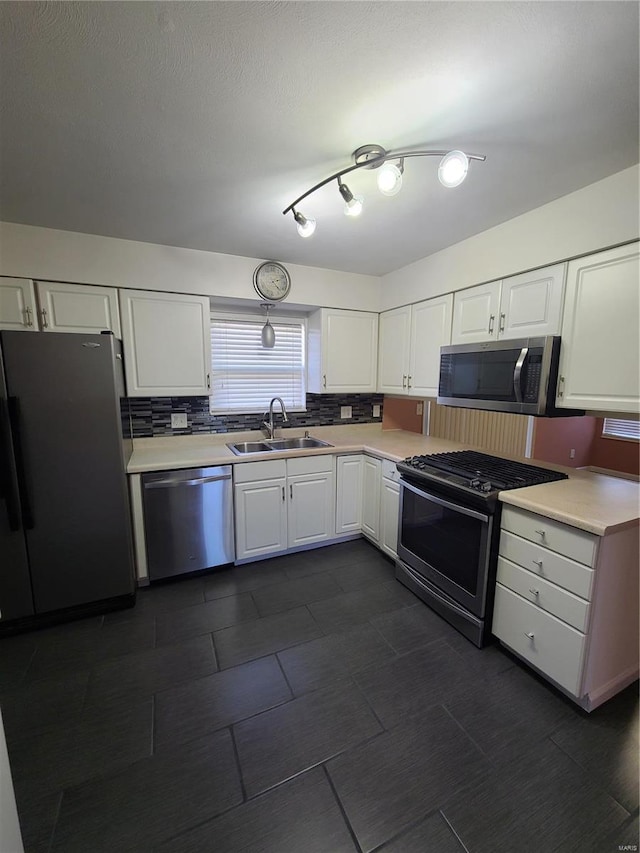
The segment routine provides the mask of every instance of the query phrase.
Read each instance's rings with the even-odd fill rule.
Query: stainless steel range
[[[566,479],[566,474],[473,451],[456,452],[410,457],[396,465],[401,475],[400,520],[396,577],[431,607],[479,647],[484,646],[490,635],[500,522],[498,492]]]

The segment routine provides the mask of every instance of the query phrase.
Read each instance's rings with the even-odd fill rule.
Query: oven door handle
[[[453,511],[466,515],[478,520],[489,523],[489,516],[463,506],[450,502],[438,497],[427,491],[415,487],[404,480],[400,480],[402,488],[409,490],[417,495]]]
[[[514,369],[513,380],[513,385],[516,402],[522,403],[521,375],[524,362],[528,354],[528,347],[523,347],[518,358]]]

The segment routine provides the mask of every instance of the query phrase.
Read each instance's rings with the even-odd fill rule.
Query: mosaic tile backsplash
[[[209,397],[169,397],[129,398],[133,438],[173,435],[185,435],[207,433],[219,433],[260,429],[262,418],[259,414],[210,415],[209,410]],[[383,394],[357,395],[322,395],[306,394],[307,412],[289,412],[289,423],[283,426],[294,428],[340,424],[373,423],[382,421]],[[171,429],[171,413],[187,413],[187,427],[183,429]],[[340,416],[342,406],[352,406],[352,418],[343,420]],[[380,417],[373,417],[373,405],[380,405]],[[280,411],[277,407],[277,425],[281,424]]]

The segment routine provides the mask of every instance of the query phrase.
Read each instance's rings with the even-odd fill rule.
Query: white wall
[[[0,223],[0,275],[37,279],[198,294],[256,301],[258,297],[253,288],[253,272],[262,259],[258,259],[159,245],[11,223]],[[293,283],[288,302],[308,305],[379,311],[379,277],[287,264]]]
[[[386,310],[480,283],[497,279],[637,239],[640,235],[639,218],[640,166],[634,166],[499,225],[382,277],[380,310]]]

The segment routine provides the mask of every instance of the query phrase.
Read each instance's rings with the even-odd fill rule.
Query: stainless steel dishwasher
[[[233,562],[235,557],[231,466],[213,467],[149,473],[142,475],[145,536],[149,579],[155,580]]]

